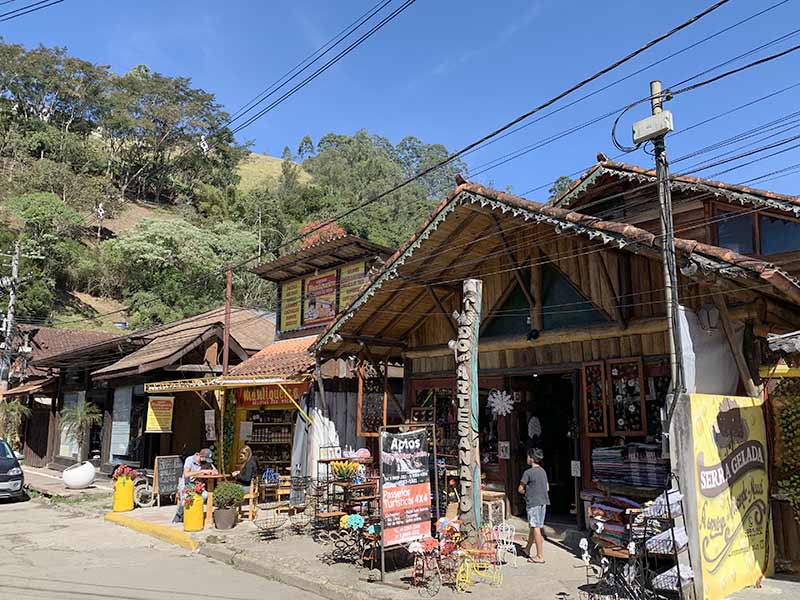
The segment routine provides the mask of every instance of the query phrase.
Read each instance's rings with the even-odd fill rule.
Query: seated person
[[[180,479],[178,486],[177,503],[177,508],[176,513],[173,519],[173,523],[178,523],[183,522],[185,489],[194,484],[194,480],[197,476],[206,475],[216,475],[218,472],[212,461],[212,452],[209,448],[204,448],[193,455],[187,457],[184,463],[183,475]],[[207,492],[203,491],[203,498],[207,498]]]
[[[239,457],[241,465],[241,470],[232,472],[232,475],[237,483],[249,493],[251,481],[258,476],[258,465],[256,457],[253,456],[252,449],[246,445],[241,449]]]

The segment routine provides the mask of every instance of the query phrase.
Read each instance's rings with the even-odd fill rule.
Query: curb
[[[132,517],[123,514],[110,512],[105,514],[105,520],[153,537],[188,550],[193,551],[200,547],[200,543],[192,539],[189,535],[182,531],[163,525],[148,522]]]
[[[278,568],[269,563],[265,563],[243,556],[241,552],[237,552],[217,545],[204,543],[200,546],[199,554],[228,565],[240,570],[266,579],[275,581],[316,595],[329,600],[389,600],[391,596],[376,593],[377,589],[367,593],[350,586],[346,586],[323,579],[314,578],[303,574]]]

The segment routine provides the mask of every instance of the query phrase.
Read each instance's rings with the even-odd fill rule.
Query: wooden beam
[[[402,319],[407,316],[407,310],[418,302],[427,293],[424,287],[419,293],[412,298],[410,302],[406,303],[401,309],[397,310],[397,314],[376,334],[376,337],[382,337],[384,333],[388,331]]]
[[[395,347],[402,348],[406,346],[406,343],[400,340],[389,338],[374,336],[357,335],[341,334],[340,336],[342,340],[374,345],[375,346],[386,347],[390,348]]]
[[[532,308],[532,324],[533,328],[541,332],[544,328],[543,319],[543,302],[542,295],[543,277],[542,266],[540,262],[541,254],[538,247],[533,247],[531,251],[531,291],[534,296],[535,304]]]
[[[426,288],[433,301],[435,305],[442,314],[443,317],[447,322],[449,324],[454,335],[457,335],[458,330],[456,325],[453,320],[450,314],[448,314],[438,296],[431,286],[426,286]]]
[[[418,329],[425,321],[429,317],[428,313],[420,317],[413,325],[399,336],[401,339],[405,339]],[[442,298],[442,302],[446,302],[450,300],[456,293],[455,291],[452,291]]]
[[[734,357],[739,374],[747,395],[753,397],[759,397],[760,393],[753,380],[746,362],[741,346],[737,344],[730,315],[723,295],[716,291],[713,295],[714,301],[720,312],[721,320],[725,334]]]
[[[615,320],[622,322],[625,320],[622,313],[620,303],[620,298],[611,278],[605,258],[607,254],[606,252],[599,252],[589,256],[592,257],[596,257],[601,266],[600,273],[609,289],[613,300],[612,306]]]
[[[527,283],[522,276],[522,271],[513,253],[510,248],[499,220],[493,212],[491,216],[497,231],[499,235],[502,247],[512,266],[512,271],[529,303],[530,307],[536,306],[535,300]]]
[[[652,334],[665,332],[667,328],[666,320],[662,317],[633,320],[625,326],[618,323],[604,324],[590,327],[574,328],[543,331],[537,339],[529,341],[527,335],[500,336],[480,339],[479,352],[484,352],[541,347],[556,344],[601,340],[623,336]],[[423,358],[449,355],[453,352],[446,344],[434,346],[411,348],[402,355],[408,358]]]

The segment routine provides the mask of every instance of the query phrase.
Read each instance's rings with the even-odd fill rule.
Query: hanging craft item
[[[582,413],[585,432],[588,437],[604,437],[608,435],[607,424],[607,407],[605,397],[605,377],[604,362],[598,362],[584,363],[582,370]]]
[[[642,363],[641,359],[617,359],[608,361],[608,377],[610,394],[612,435],[630,435],[635,436],[644,435],[646,426]]]
[[[514,402],[511,395],[505,391],[496,389],[492,389],[488,395],[487,402],[494,416],[505,416],[509,414],[513,411],[513,406]]]
[[[383,371],[371,362],[363,361],[357,369],[358,377],[358,408],[357,423],[359,436],[377,437],[380,428],[386,424],[387,397],[387,374],[388,368],[384,366]]]

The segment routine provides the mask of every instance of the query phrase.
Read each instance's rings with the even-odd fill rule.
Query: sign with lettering
[[[769,506],[769,488],[763,399],[759,398],[691,394],[691,401],[694,447],[694,463],[700,556],[702,568],[703,597],[709,600],[721,599],[741,589],[755,584],[773,571],[774,553]]]
[[[172,424],[174,401],[174,397],[170,396],[149,396],[146,421],[146,433],[172,433]]]
[[[476,531],[481,529],[481,479],[479,441],[478,372],[478,342],[482,295],[482,280],[468,279],[463,281],[462,304],[462,311],[456,318],[458,324],[457,339],[450,342],[455,352],[456,381],[457,420],[459,459],[459,518],[475,526]]]
[[[300,328],[301,324],[302,300],[301,295],[302,281],[299,279],[290,281],[281,284],[280,327],[280,331],[288,331]]]
[[[363,261],[353,264],[344,266],[340,268],[339,311],[343,310],[349,306],[356,298],[366,278],[366,263]]]
[[[325,323],[332,321],[336,314],[336,302],[337,272],[334,270],[310,277],[305,280],[305,298],[303,308],[303,325],[307,326]]]
[[[172,455],[168,456],[156,456],[154,464],[154,494],[159,500],[160,507],[160,496],[165,495],[171,495],[177,493],[179,482],[183,475],[183,468],[184,462],[179,455]]]
[[[264,406],[284,406],[288,405],[292,406],[292,402],[278,385],[259,386],[238,388],[234,390],[237,408],[254,408]],[[309,382],[303,382],[299,383],[286,383],[282,384],[283,388],[299,403],[301,396],[309,390]]]
[[[429,473],[428,431],[423,429],[413,431],[393,434],[385,431],[380,432],[381,498],[381,512],[384,516],[383,541],[384,547],[405,544],[431,535],[431,491]]]

